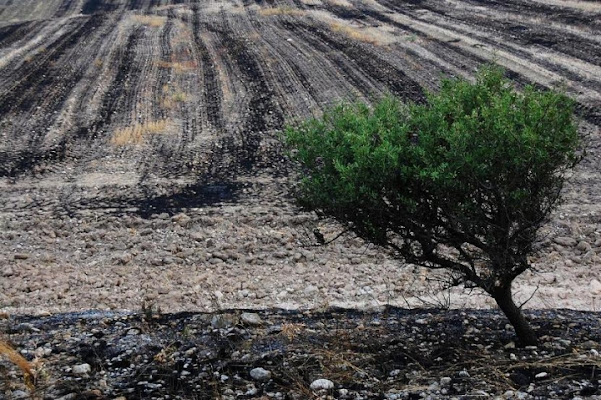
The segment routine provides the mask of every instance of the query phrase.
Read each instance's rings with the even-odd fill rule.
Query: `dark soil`
[[[522,348],[502,315],[495,311],[455,310],[413,310],[387,308],[377,313],[339,309],[299,312],[276,310],[258,311],[253,314],[262,321],[254,321],[240,309],[211,314],[186,313],[160,315],[150,307],[141,314],[125,314],[90,312],[37,317],[20,316],[2,322],[3,337],[37,366],[38,375],[34,395],[40,398],[99,399],[112,398],[250,399],[255,398],[308,399],[312,398],[369,399],[465,398],[499,396],[506,398],[538,399],[587,397],[601,398],[600,382],[601,314],[566,310],[527,312],[540,337],[540,346]],[[3,394],[7,398],[24,389],[21,375],[5,362],[1,366]],[[315,379],[329,379],[335,386],[328,390],[310,389]],[[253,368],[262,368],[272,373],[268,379],[258,380],[248,375]],[[76,373],[74,367],[83,364],[90,365],[90,373]]]

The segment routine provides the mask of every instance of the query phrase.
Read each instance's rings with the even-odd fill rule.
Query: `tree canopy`
[[[519,92],[504,76],[504,71],[496,66],[488,66],[480,71],[474,83],[457,79],[444,80],[438,93],[429,95],[426,104],[402,104],[389,96],[371,107],[364,104],[342,104],[327,111],[322,117],[286,128],[285,140],[293,158],[301,164],[302,176],[297,193],[300,205],[316,212],[321,216],[334,218],[366,240],[387,248],[404,261],[429,268],[449,270],[453,283],[478,287],[490,294],[510,320],[523,343],[536,343],[536,337],[511,297],[511,282],[529,268],[528,256],[532,253],[538,229],[543,225],[558,202],[567,171],[578,162],[579,135],[573,116],[574,102],[562,93],[527,86]]]

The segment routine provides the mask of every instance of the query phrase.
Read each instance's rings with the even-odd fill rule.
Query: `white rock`
[[[589,285],[589,287],[590,291],[594,294],[601,294],[601,283],[600,281],[596,279],[592,279]]]
[[[263,322],[258,314],[254,313],[246,313],[246,312],[241,314],[241,322],[247,325],[251,325],[256,326],[261,325]]]
[[[334,388],[334,383],[331,381],[327,379],[317,379],[311,383],[310,388],[313,390],[329,390]]]
[[[449,387],[451,385],[452,379],[451,377],[442,377],[440,380],[440,385],[443,387]]]
[[[85,363],[83,364],[81,364],[73,366],[72,371],[74,374],[79,375],[85,375],[91,372],[91,367],[89,364]]]
[[[268,380],[270,379],[272,374],[271,372],[260,367],[256,368],[255,368],[250,371],[250,376],[254,379],[258,381],[263,381]]]
[[[319,290],[318,289],[317,287],[313,285],[310,285],[306,287],[303,292],[307,295],[315,293]]]
[[[458,374],[459,377],[465,378],[469,378],[470,376],[470,375],[467,371],[467,370],[463,369],[465,370],[460,371]]]
[[[535,375],[536,380],[537,379],[543,379],[547,377],[548,375],[548,373],[546,372],[541,372]]]

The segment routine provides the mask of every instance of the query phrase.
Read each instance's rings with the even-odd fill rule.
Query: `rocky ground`
[[[528,316],[541,336],[539,347],[520,347],[504,317],[497,312],[480,310],[446,311],[438,309],[410,310],[389,307],[376,312],[335,309],[299,312],[274,310],[258,311],[227,310],[210,314],[189,313],[161,315],[149,309],[143,314],[122,314],[110,312],[87,312],[34,318],[19,316],[1,321],[2,336],[32,362],[36,381],[31,391],[25,385],[21,371],[6,362],[0,363],[0,398],[11,399],[38,398],[43,399],[324,399],[460,399],[484,398],[511,399],[601,399],[601,313],[562,310],[529,312]]]
[[[474,1],[299,0],[257,1],[79,0],[19,1],[0,0],[0,310],[16,313],[66,312],[91,309],[138,310],[145,304],[154,304],[169,312],[231,308],[355,306],[407,305],[489,307],[489,299],[457,290],[440,293],[436,276],[402,264],[351,236],[324,247],[317,246],[312,231],[317,227],[329,241],[341,229],[296,210],[289,196],[291,166],[283,155],[277,137],[285,123],[318,114],[328,105],[344,99],[370,101],[389,91],[404,100],[423,101],[426,90],[436,90],[442,75],[469,77],[487,60],[496,59],[518,85],[556,86],[559,82],[576,101],[588,155],[566,185],[565,202],[542,233],[538,253],[531,258],[539,273],[524,275],[515,286],[520,302],[533,296],[527,307],[599,310],[601,302],[601,191],[601,140],[599,136],[601,89],[599,18],[601,7],[596,1]]]

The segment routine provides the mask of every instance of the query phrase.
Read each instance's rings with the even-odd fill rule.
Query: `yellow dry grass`
[[[305,15],[305,11],[291,7],[287,6],[283,6],[281,7],[274,7],[264,8],[259,10],[259,14],[263,16],[285,15],[296,16],[300,16]]]
[[[0,341],[0,354],[5,356],[23,372],[26,385],[27,385],[30,390],[33,390],[34,386],[34,375],[31,367],[28,361],[23,357],[16,351],[4,342]]]
[[[178,104],[184,103],[184,102],[188,101],[189,95],[182,91],[177,91],[163,98],[161,105],[164,109],[170,110],[174,108]]]
[[[177,73],[182,73],[196,69],[198,65],[196,61],[190,60],[192,61],[177,61],[173,62],[167,61],[158,61],[157,64],[159,68],[170,69]]]
[[[135,15],[131,18],[138,24],[145,25],[151,27],[163,27],[166,22],[166,17],[154,15]]]
[[[135,124],[124,128],[117,129],[114,133],[111,142],[113,145],[118,146],[134,145],[142,143],[144,139],[147,135],[164,133],[168,125],[168,121],[165,119],[162,120],[152,121],[141,123],[136,122]]]
[[[379,40],[374,36],[368,33],[361,30],[361,29],[346,25],[341,23],[334,22],[330,24],[330,29],[334,32],[342,34],[353,40],[371,44],[375,45],[379,45]]]

